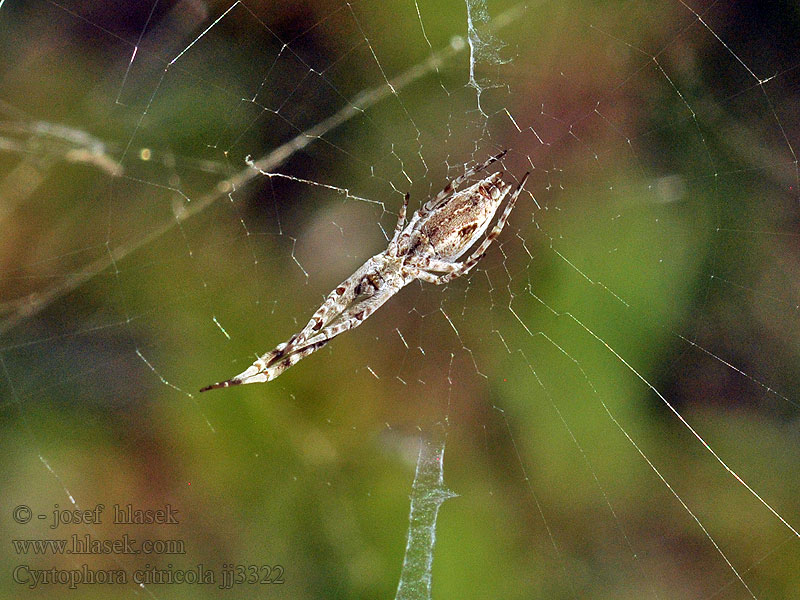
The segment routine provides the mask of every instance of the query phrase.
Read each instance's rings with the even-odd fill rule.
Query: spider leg
[[[396,248],[398,239],[404,228],[407,208],[410,197],[408,191],[405,195],[403,203],[398,215],[398,219],[393,236],[389,244],[389,248]]]
[[[286,370],[307,356],[326,345],[332,339],[342,333],[358,326],[399,290],[389,288],[370,297],[360,302],[341,314],[334,324],[327,327],[306,341],[300,348],[297,342],[293,345],[288,342],[280,345],[274,350],[261,357],[242,373],[228,380],[208,386],[199,391],[203,391],[243,384],[266,382],[273,380]]]
[[[203,387],[200,392],[237,385],[253,383],[268,382],[275,378],[303,358],[309,355],[326,344],[331,339],[325,339],[312,344],[307,345],[289,355],[278,351],[287,347],[286,343],[281,344],[274,350],[264,355],[256,361],[242,373],[228,380]]]
[[[309,339],[301,347],[292,349],[288,354],[266,366],[265,370],[252,378],[252,382],[270,381],[301,360],[324,346],[335,337],[349,330],[357,327],[362,323],[398,290],[389,289],[378,293],[358,303],[340,315],[333,324],[327,327]],[[251,383],[250,379],[241,383]]]
[[[284,355],[289,342],[285,342],[280,344],[274,349],[258,358],[254,363],[243,372],[233,378],[204,387],[198,391],[202,392],[214,389],[223,388],[246,383],[254,383],[268,380],[264,378],[258,378],[264,371],[269,364]]]
[[[345,309],[346,305],[340,305],[335,314],[326,314],[317,320],[313,317],[304,330],[259,358],[247,369],[238,375],[228,380],[210,385],[199,391],[204,391],[236,385],[271,381],[287,369],[325,345],[332,339],[342,333],[358,326],[402,287],[393,286],[383,289]],[[361,280],[362,268],[372,265],[369,261],[365,265],[341,285],[349,284],[346,293],[338,294],[339,298],[354,296],[357,282]],[[304,335],[312,335],[308,339]],[[324,327],[326,321],[328,326]],[[328,317],[323,321],[324,316]]]
[[[306,345],[315,345],[323,341],[326,342],[344,332],[357,327],[362,323],[391,297],[402,288],[389,287],[353,305],[336,318],[333,323],[306,341]],[[292,352],[292,356],[297,352],[302,352],[306,346]]]
[[[416,269],[414,274],[415,278],[425,282],[435,284],[439,284],[439,281],[442,276],[438,276],[432,273],[422,270]]]
[[[297,364],[307,356],[315,352],[331,341],[332,338],[327,338],[311,344],[307,344],[295,351],[291,354],[269,366],[258,374],[251,377],[246,381],[242,381],[242,383],[254,383],[264,381],[271,381],[290,367]]]
[[[354,279],[355,274],[343,282],[332,291],[323,303],[317,310],[303,329],[294,335],[285,342],[280,344],[273,350],[262,355],[252,366],[257,368],[258,373],[271,366],[282,358],[295,352],[295,347],[305,343],[308,337],[312,336],[340,314],[355,297],[355,290],[358,279]]]
[[[438,285],[442,285],[448,283],[453,279],[465,275],[485,256],[485,251],[483,254],[475,256],[462,263],[453,263],[457,268],[444,274],[438,274],[420,270],[418,278],[424,281]]]
[[[505,225],[520,193],[530,173],[526,172],[513,193],[498,221],[493,228],[480,245],[471,256],[460,264],[456,269],[439,276],[434,276],[435,281],[421,277],[419,278],[440,285],[447,283],[453,279],[461,276],[467,273],[482,259],[491,243],[498,237]],[[425,267],[430,269],[439,270],[432,262],[431,266]],[[446,267],[447,271],[451,268]]]
[[[272,350],[262,355],[247,369],[238,375],[228,380],[207,386],[199,391],[204,391],[246,383],[264,382],[270,380],[276,376],[269,377],[269,369],[280,361],[285,360],[296,352],[296,348],[306,343],[308,337],[318,338],[316,334],[344,311],[356,298],[356,289],[363,276],[374,266],[372,258],[359,268],[355,273],[345,280],[330,293],[302,330],[294,335],[287,341],[278,345]]]
[[[270,381],[301,360],[324,346],[335,337],[344,332],[357,327],[393,295],[395,291],[387,290],[370,297],[357,304],[337,318],[335,323],[327,327],[309,339],[301,347],[292,349],[290,353],[269,365],[261,372],[256,374],[243,383]]]
[[[436,259],[427,259],[414,264],[414,266],[427,271],[437,271],[447,273],[457,270],[463,266],[463,262],[454,262]]]
[[[369,271],[374,268],[372,259],[370,259],[353,274],[337,286],[327,297],[323,303],[312,316],[304,328],[287,342],[289,348],[305,343],[309,337],[315,336],[320,330],[341,314],[343,310],[356,299],[356,289],[363,276]],[[290,354],[291,350],[287,350],[286,354]]]

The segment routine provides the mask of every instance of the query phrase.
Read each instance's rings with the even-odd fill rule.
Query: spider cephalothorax
[[[498,221],[476,250],[464,262],[456,262],[486,231],[497,209],[514,186],[503,181],[503,171],[496,172],[458,192],[457,187],[470,177],[503,157],[504,151],[469,169],[445,186],[442,191],[416,211],[407,225],[405,219],[409,197],[406,193],[393,236],[386,250],[370,258],[352,275],[334,289],[300,332],[261,357],[242,373],[226,381],[208,386],[201,391],[234,385],[269,381],[343,332],[358,326],[392,296],[416,279],[437,284],[444,284],[470,271],[484,255],[489,246],[502,230],[529,174],[525,174],[517,185]]]

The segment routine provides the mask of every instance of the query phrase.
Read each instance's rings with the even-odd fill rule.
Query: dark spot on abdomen
[[[470,236],[475,232],[478,227],[476,223],[472,223],[463,227],[459,232],[459,235],[464,238],[468,238]]]

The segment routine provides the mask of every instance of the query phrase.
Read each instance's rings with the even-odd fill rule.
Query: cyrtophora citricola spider
[[[254,362],[248,369],[231,379],[204,387],[201,391],[237,385],[270,381],[301,360],[322,347],[339,334],[358,326],[390,298],[411,282],[418,280],[436,284],[444,284],[468,272],[482,259],[490,245],[502,231],[529,174],[525,173],[516,187],[503,181],[504,171],[500,170],[478,181],[462,191],[456,189],[469,178],[504,157],[504,151],[473,167],[447,184],[443,190],[417,210],[406,226],[405,219],[409,193],[405,197],[392,238],[384,251],[372,257],[330,293],[302,330]],[[496,211],[513,187],[513,192],[495,226],[471,255],[462,262],[457,261],[486,231]]]

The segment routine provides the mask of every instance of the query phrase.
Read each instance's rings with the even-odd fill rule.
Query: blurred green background
[[[795,529],[800,523],[798,429],[798,262],[798,9],[793,3],[567,2],[532,3],[407,0],[384,2],[17,2],[0,5],[0,392],[2,411],[2,598],[394,598],[405,549],[409,502],[419,439],[446,431],[445,482],[459,497],[445,502],[439,516],[432,580],[435,598],[793,598],[800,589],[800,539],[717,463],[667,405],[677,409],[719,455]],[[507,178],[532,173],[507,228],[474,272],[444,287],[412,284],[367,321],[272,382],[199,395],[199,387],[232,376],[300,328],[329,291],[385,243],[406,190],[413,209],[470,165],[504,148]],[[13,568],[104,569],[220,569],[230,564],[282,565],[285,584],[234,587],[179,584],[26,587],[13,581]],[[185,555],[23,556],[11,541],[88,535],[96,538],[182,539]],[[117,505],[180,510],[178,525],[67,525],[53,531],[43,522],[15,523],[13,507],[27,505],[37,514],[75,506]],[[299,140],[310,141],[258,174],[245,166]],[[312,129],[344,109],[354,115],[322,133]]]

